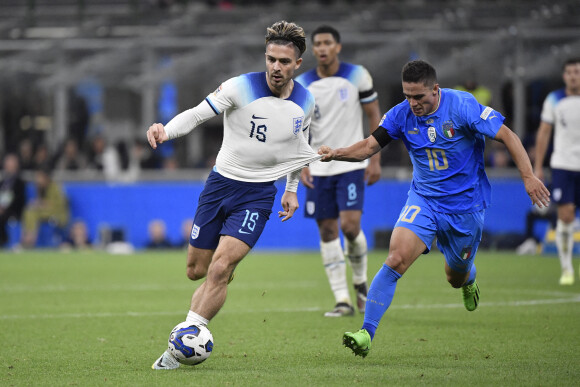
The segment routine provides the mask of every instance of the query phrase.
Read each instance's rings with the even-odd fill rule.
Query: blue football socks
[[[383,265],[374,278],[370,286],[367,297],[365,314],[362,329],[365,329],[370,334],[371,340],[373,339],[377,328],[382,317],[391,304],[395,291],[398,279],[401,278],[401,274],[385,264]]]
[[[465,284],[463,286],[469,285],[473,283],[475,281],[476,277],[476,268],[474,264],[473,264],[471,268],[469,277]]]

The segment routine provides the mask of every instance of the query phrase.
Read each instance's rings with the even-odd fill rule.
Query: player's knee
[[[207,273],[207,279],[209,282],[218,283],[223,282],[224,284],[227,283],[233,269],[225,259],[218,259],[213,262],[209,269]]]
[[[396,251],[392,251],[394,252],[390,252],[387,258],[385,263],[390,267],[396,271],[400,273],[404,273],[407,269],[408,268],[408,264],[402,255]]]
[[[204,278],[207,274],[207,269],[199,266],[200,265],[191,265],[193,266],[188,266],[186,271],[187,277],[191,280],[195,281]]]
[[[333,230],[329,228],[321,228],[320,231],[320,236],[322,241],[327,242],[332,241],[338,238],[338,234]]]
[[[360,228],[358,224],[346,224],[341,227],[344,235],[349,241],[353,241],[358,235],[360,232]]]
[[[564,212],[559,215],[559,220],[566,224],[570,224],[574,222],[575,218],[575,214],[572,210],[571,212]]]
[[[448,279],[447,279],[449,283],[452,287],[457,289],[462,287],[462,282],[460,281],[455,280],[448,277]]]
[[[453,276],[449,274],[447,274],[447,280],[448,282],[452,287],[457,289],[462,287],[466,281],[467,279],[468,278],[464,277]]]

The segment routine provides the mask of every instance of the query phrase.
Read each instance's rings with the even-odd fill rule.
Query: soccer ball
[[[182,322],[171,331],[168,342],[168,350],[181,364],[192,365],[200,364],[209,357],[213,349],[213,336],[207,327],[202,325],[196,325],[192,323]]]

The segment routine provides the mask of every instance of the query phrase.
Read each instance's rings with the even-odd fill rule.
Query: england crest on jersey
[[[430,141],[430,142],[434,143],[436,140],[436,131],[435,127],[432,126],[428,128],[428,137]]]
[[[303,116],[299,117],[293,118],[293,134],[296,135],[301,131],[303,123],[304,117],[305,116]]]

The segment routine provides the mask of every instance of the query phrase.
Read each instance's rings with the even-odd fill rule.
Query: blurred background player
[[[12,220],[20,222],[26,199],[26,189],[24,180],[20,177],[20,169],[18,155],[11,153],[7,153],[4,157],[2,168],[2,179],[0,182],[0,246],[5,246],[9,240],[9,235],[7,230],[8,222]]]
[[[546,97],[542,110],[540,123],[536,139],[536,146],[535,173],[540,179],[544,180],[543,165],[553,129],[554,135],[553,151],[549,162],[552,169],[552,197],[557,206],[556,244],[562,271],[559,283],[563,285],[572,285],[574,281],[574,270],[572,265],[574,224],[576,209],[576,205],[580,204],[580,57],[567,60],[564,64],[562,76],[566,87],[552,92]]]
[[[307,143],[308,130],[314,110],[314,98],[309,91],[293,80],[294,73],[301,65],[306,43],[303,29],[294,23],[280,21],[267,28],[265,61],[267,71],[244,74],[227,80],[196,107],[179,114],[166,125],[152,124],[147,133],[148,142],[155,149],[157,144],[187,134],[200,124],[224,112],[224,138],[213,169],[199,198],[191,234],[187,260],[187,276],[193,280],[207,278],[194,292],[186,323],[207,325],[225,303],[228,283],[232,280],[235,268],[254,246],[261,234],[271,213],[277,189],[274,182],[283,175],[287,177],[285,191],[282,197],[283,211],[277,212],[282,221],[290,219],[298,207],[297,191],[301,169],[307,164],[320,158]],[[175,369],[180,365],[170,352],[166,351],[153,364],[152,369]]]
[[[361,228],[361,218],[364,201],[364,184],[372,185],[381,177],[380,152],[369,159],[356,163],[333,161],[327,163],[315,162],[302,170],[301,180],[307,188],[305,216],[316,219],[321,240],[320,249],[324,266],[336,303],[334,309],[324,314],[328,317],[352,316],[354,312],[349,292],[346,275],[345,252],[352,267],[353,282],[359,311],[364,314],[367,291],[367,243],[365,235]],[[372,77],[363,66],[342,62],[338,58],[341,48],[339,31],[329,26],[320,26],[312,34],[313,54],[317,62],[317,67],[298,76],[296,80],[308,88],[315,98],[316,108],[310,131],[310,144],[315,149],[325,144],[335,148],[349,145],[365,138],[362,112],[366,114],[370,128],[376,129],[381,118],[377,94],[373,88]],[[344,237],[344,254],[339,237],[339,225]]]
[[[49,170],[42,168],[34,172],[34,187],[36,192],[36,196],[26,204],[23,215],[23,226],[21,242],[22,247],[27,248],[35,247],[37,240],[39,227],[42,222],[50,222],[54,224],[57,229],[63,229],[68,225],[69,219],[69,204],[64,190],[61,184],[53,180]]]
[[[447,281],[455,288],[461,288],[465,308],[469,311],[475,310],[479,302],[479,288],[476,281],[476,269],[474,261],[482,235],[485,212],[490,203],[491,188],[484,169],[485,135],[505,144],[515,162],[533,204],[548,205],[550,192],[534,174],[527,153],[517,135],[504,125],[504,117],[492,108],[481,105],[468,93],[439,87],[435,69],[425,61],[417,60],[406,63],[402,72],[402,87],[406,100],[392,108],[384,115],[378,128],[369,137],[346,148],[334,149],[324,146],[319,149],[323,161],[336,159],[357,162],[373,155],[394,139],[403,139],[413,161],[413,178],[406,203],[400,214],[390,240],[389,253],[385,263],[373,279],[369,290],[363,326],[357,333],[345,332],[342,343],[356,354],[367,357],[378,325],[392,301],[398,281],[418,257],[429,252],[435,237],[439,249],[444,255]]]
[[[79,219],[75,219],[71,224],[68,234],[64,239],[59,248],[63,251],[84,251],[92,249],[92,245],[91,241],[89,237],[88,227],[85,221]]]
[[[163,220],[159,219],[154,219],[149,222],[148,227],[148,236],[149,238],[145,248],[149,249],[168,249],[174,247],[167,237],[166,224]]]

